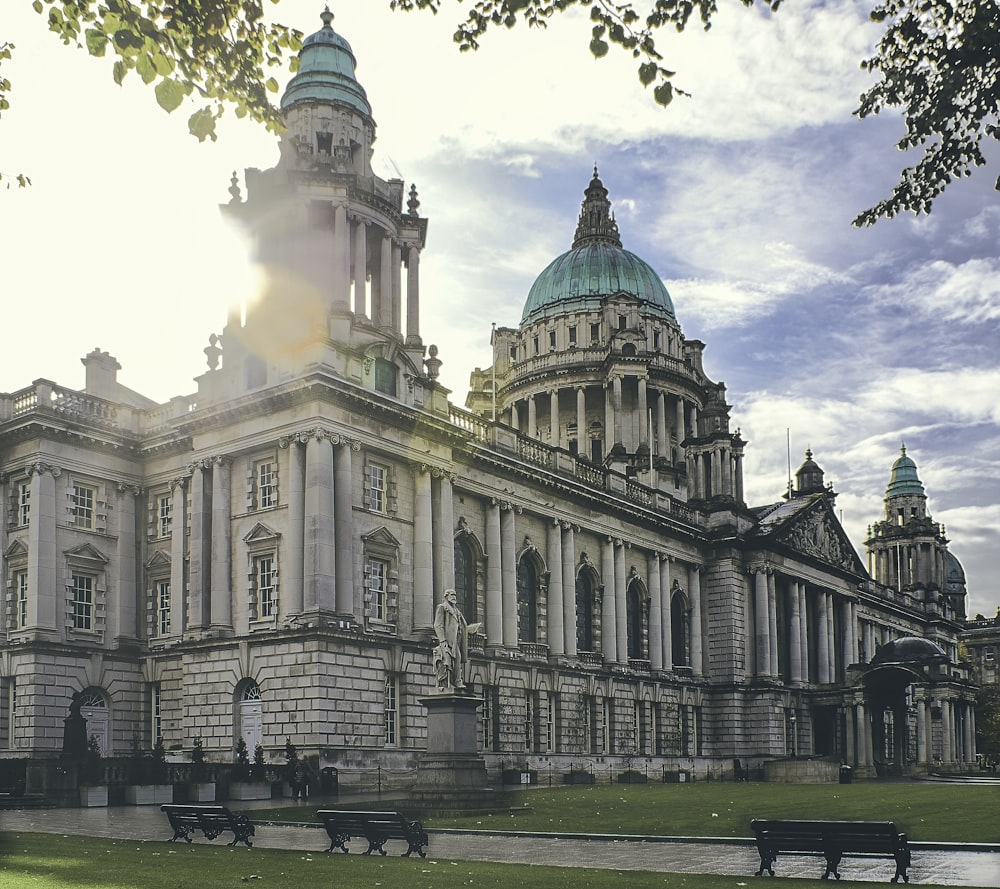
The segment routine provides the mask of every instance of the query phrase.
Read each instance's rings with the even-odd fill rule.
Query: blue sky
[[[692,97],[661,110],[639,86],[630,58],[591,59],[586,15],[566,16],[540,35],[522,27],[487,37],[479,54],[459,54],[449,39],[462,10],[452,3],[439,16],[390,14],[385,1],[343,0],[333,4],[334,27],[352,43],[378,126],[375,169],[415,183],[431,229],[422,262],[422,335],[441,347],[443,381],[462,405],[471,369],[490,363],[490,324],[517,325],[528,288],[549,261],[570,246],[582,194],[596,162],[613,201],[625,246],[648,261],[666,280],[685,336],[706,341],[706,372],[727,384],[734,422],[748,440],[746,497],[755,505],[779,499],[787,476],[786,429],[791,439],[793,472],[809,446],[837,491],[844,524],[860,553],[867,524],[878,519],[891,465],[904,440],[926,487],[932,516],[943,523],[968,574],[971,612],[996,612],[1000,526],[1000,203],[992,187],[1000,162],[949,189],[928,218],[903,217],[859,231],[849,225],[854,215],[889,192],[906,158],[893,147],[903,130],[898,115],[860,122],[850,114],[869,77],[858,66],[878,37],[864,3],[789,3],[777,15],[725,5],[712,31],[664,36],[661,49]],[[140,83],[113,84],[109,62],[60,45],[24,0],[8,0],[0,14],[0,36],[17,44],[17,56],[3,71],[13,81],[13,108],[0,119],[0,169],[32,175],[32,189],[0,192],[3,306],[21,317],[18,335],[10,323],[0,362],[0,391],[13,392],[42,376],[74,389],[84,385],[80,358],[97,345],[119,357],[122,382],[159,400],[194,391],[209,334],[221,331],[230,300],[250,297],[258,285],[238,239],[218,218],[232,171],[275,164],[276,139],[228,114],[218,143],[201,145],[186,134],[187,109],[166,116]],[[316,0],[282,0],[275,15],[308,33],[320,25]]]

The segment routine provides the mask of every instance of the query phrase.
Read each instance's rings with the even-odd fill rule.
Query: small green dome
[[[675,319],[675,311],[668,291],[659,275],[642,259],[622,247],[616,221],[611,213],[607,190],[599,178],[595,166],[594,175],[586,191],[572,248],[552,261],[540,274],[529,291],[522,316],[522,323],[571,311],[599,309],[603,298],[623,292],[642,300],[646,311]]]
[[[288,84],[281,99],[280,107],[284,111],[301,102],[326,102],[346,104],[371,119],[372,111],[365,92],[355,77],[356,60],[349,43],[332,29],[333,14],[327,8],[322,15],[323,27],[305,39],[299,54],[299,69]]]
[[[950,552],[946,552],[944,558],[945,578],[946,588],[948,592],[964,592],[966,585],[966,578],[964,569],[957,557]]]
[[[924,488],[918,477],[916,465],[913,460],[906,455],[905,444],[901,449],[901,456],[893,463],[889,485],[886,490],[886,497],[907,496],[925,496]]]

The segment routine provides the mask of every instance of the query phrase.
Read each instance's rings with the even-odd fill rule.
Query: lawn
[[[650,835],[752,837],[749,822],[754,817],[893,821],[912,841],[973,842],[1000,842],[1000,791],[992,786],[925,783],[875,783],[794,785],[769,783],[702,782],[687,784],[610,785],[538,788],[513,793],[512,804],[529,806],[525,812],[454,819],[423,818],[426,827]],[[313,821],[316,805],[253,811],[254,820]],[[393,801],[388,806],[406,811],[406,803]],[[378,802],[363,807],[379,808]]]
[[[228,847],[203,843],[190,845],[23,833],[0,833],[0,889],[221,889],[330,889],[393,889],[463,889],[498,886],[522,889],[605,889],[612,884],[617,889],[740,889],[752,884],[753,878],[501,864],[428,859],[381,858],[358,855],[330,855]],[[819,880],[796,880],[796,889],[819,889],[830,885]]]

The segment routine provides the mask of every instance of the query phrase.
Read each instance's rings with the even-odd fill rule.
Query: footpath
[[[481,861],[606,869],[612,871],[638,870],[660,872],[716,874],[750,878],[760,862],[752,839],[739,840],[708,838],[525,833],[516,831],[466,831],[429,829],[428,858],[432,860]],[[0,832],[34,832],[154,841],[167,841],[172,833],[159,806],[7,810],[0,813]],[[1000,888],[1000,842],[993,847],[935,843],[910,843],[914,858],[909,872],[911,883]],[[253,849],[290,849],[321,854],[329,844],[321,825],[257,824]],[[888,883],[895,870],[890,860],[845,857],[840,867],[844,879]],[[778,877],[819,878],[823,872],[821,857],[781,856],[775,866]],[[356,851],[363,851],[365,844],[360,842]]]

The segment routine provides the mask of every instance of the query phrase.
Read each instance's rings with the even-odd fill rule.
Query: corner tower
[[[956,557],[949,552],[944,528],[928,514],[925,490],[918,476],[916,464],[906,453],[906,447],[902,444],[899,457],[893,462],[884,500],[884,519],[870,526],[865,544],[868,551],[869,571],[875,582],[902,592],[906,590],[939,610],[942,616],[953,619],[964,619],[966,593],[962,568]]]
[[[742,463],[744,441],[730,431],[724,384],[711,381],[702,370],[703,342],[684,339],[668,289],[651,265],[624,248],[607,190],[595,169],[584,195],[571,249],[554,259],[538,276],[527,295],[519,328],[498,328],[493,338],[493,365],[473,373],[467,406],[475,412],[495,418],[526,436],[568,451],[589,462],[616,470],[681,499],[743,504]]]
[[[246,306],[244,319],[234,305],[220,343],[210,343],[209,372],[201,379],[203,394],[231,395],[271,383],[315,365],[399,399],[427,404],[440,364],[433,346],[426,367],[419,323],[419,259],[426,240],[427,220],[420,217],[415,186],[407,194],[402,179],[383,179],[374,173],[371,163],[377,128],[366,92],[356,77],[356,58],[348,41],[333,29],[333,16],[328,8],[322,13],[322,28],[302,41],[298,69],[282,95],[280,106],[287,129],[281,134],[279,163],[269,170],[246,169],[246,198],[234,173],[230,201],[222,210],[240,223],[251,239],[253,256],[265,272],[265,285],[259,298]]]

